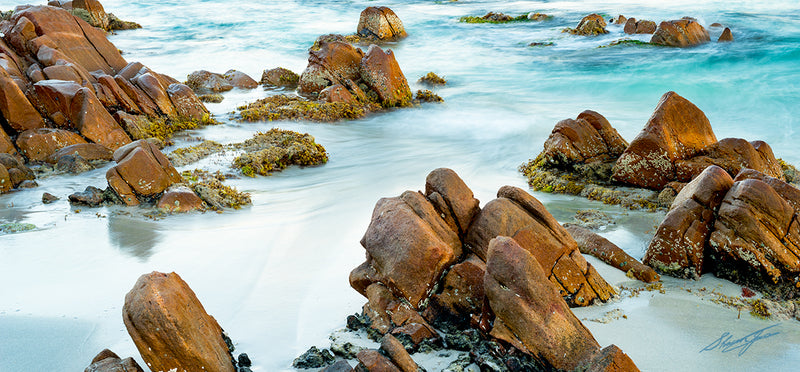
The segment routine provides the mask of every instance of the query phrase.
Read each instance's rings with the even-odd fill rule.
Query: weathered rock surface
[[[721,34],[717,41],[720,42],[730,42],[734,41],[734,38],[730,29],[731,28],[726,27]]]
[[[690,47],[705,43],[710,41],[710,37],[706,29],[695,20],[690,18],[684,18],[678,20],[664,21],[660,23],[653,36],[650,41],[651,43],[665,46],[678,47]]]
[[[652,34],[656,31],[657,27],[655,22],[647,20],[640,20],[638,21],[634,18],[628,18],[625,23],[624,32],[628,34]]]
[[[342,41],[331,41],[331,42],[321,41],[319,50],[311,50],[309,53],[308,65],[300,77],[298,91],[304,94],[316,94],[328,86],[338,84],[347,85],[346,80],[355,81],[360,79],[361,60],[364,56],[362,50]]]
[[[382,7],[369,7],[362,11],[357,28],[357,33],[363,37],[369,37],[381,40],[385,40],[389,41],[398,40],[406,37],[407,35],[402,22],[390,8],[381,6]]]
[[[270,69],[268,70],[264,70],[261,80],[261,84],[275,86],[285,86],[289,87],[297,85],[300,77],[295,73],[290,70],[280,67]]]
[[[186,85],[190,87],[196,94],[205,94],[225,92],[233,89],[233,86],[223,75],[203,70],[191,72],[187,77]]]
[[[408,105],[412,97],[411,91],[407,81],[400,68],[391,50],[384,51],[379,47],[375,45],[371,45],[367,53],[361,61],[361,77],[370,88],[377,93],[381,103],[384,107],[403,106]]]
[[[126,295],[123,310],[123,321],[140,354],[151,370],[158,371],[180,370],[193,371],[223,371],[236,372],[232,357],[224,339],[222,329],[213,317],[208,315],[193,291],[176,273],[167,274],[154,272],[140,277],[130,292]]]
[[[113,151],[107,147],[94,143],[81,143],[64,147],[55,152],[46,159],[47,162],[53,164],[58,163],[59,159],[68,155],[79,155],[84,159],[88,161],[101,160],[109,161],[112,160]]]
[[[0,180],[0,192],[5,192],[13,188],[18,188],[24,181],[31,181],[35,179],[35,175],[18,157],[4,153],[0,153],[0,165],[3,169],[0,172],[2,175],[2,180]]]
[[[769,145],[762,141],[754,141],[750,142],[739,138],[725,138],[701,150],[697,156],[684,161],[680,160],[675,162],[676,174],[676,179],[681,182],[686,182],[690,181],[710,165],[716,165],[721,167],[733,177],[745,168],[752,169],[772,177],[783,179],[783,171],[778,161],[775,157]]]
[[[558,122],[544,145],[544,150],[539,157],[549,165],[565,168],[573,168],[577,165],[598,162],[605,162],[612,161],[620,156],[629,145],[618,133],[603,116],[596,112],[588,110],[581,113],[575,120],[569,119]]]
[[[507,236],[512,237],[535,257],[548,275],[548,280],[558,287],[565,299],[571,306],[587,306],[595,300],[608,301],[616,292],[581,255],[576,242],[569,234],[550,214],[539,201],[525,191],[515,187],[505,186],[498,191],[498,198],[486,204],[471,226],[465,240],[465,246],[481,258],[487,257],[489,242],[497,236]]]
[[[120,148],[114,152],[113,160],[118,164],[108,170],[106,176],[109,185],[123,200],[127,205],[135,205],[139,204],[138,196],[147,197],[161,193],[174,183],[181,182],[181,176],[157,147],[145,140],[138,140]]]
[[[156,206],[159,210],[166,211],[172,213],[181,213],[205,209],[203,202],[197,194],[187,186],[173,186],[165,191],[159,200]]]
[[[612,180],[624,184],[660,190],[669,182],[677,178],[675,165],[676,161],[690,159],[717,141],[707,118],[701,110],[684,98],[673,92],[667,92],[661,99],[655,111],[645,127],[630,144],[617,161],[613,169]]]
[[[247,89],[253,89],[257,87],[258,83],[253,78],[246,74],[240,71],[234,70],[228,70],[223,76],[234,88]]]
[[[660,225],[645,254],[643,262],[659,271],[672,276],[699,279],[704,269],[704,252],[714,221],[714,216],[723,198],[733,184],[733,179],[725,170],[716,166],[710,166],[681,190],[672,205],[668,214]]]
[[[365,283],[380,282],[390,288],[397,296],[408,299],[413,307],[419,309],[443,273],[461,254],[461,243],[456,232],[449,227],[423,195],[417,192],[406,191],[399,197],[380,199],[376,205],[371,222],[361,243],[367,252],[366,270],[356,269],[351,275],[351,284],[364,295],[366,290]],[[361,275],[366,271],[370,275]]]
[[[609,33],[606,29],[607,24],[603,17],[597,14],[591,14],[586,16],[581,20],[576,28],[572,29],[566,29],[565,31],[572,34],[588,36],[592,36]]]
[[[661,277],[650,267],[643,264],[629,255],[623,250],[613,243],[601,236],[587,229],[577,225],[565,225],[565,228],[576,241],[582,254],[591,255],[614,267],[619,269],[644,282],[651,283],[659,281]]]
[[[108,349],[104,349],[92,360],[90,365],[83,372],[144,372],[143,370],[134,359],[130,357],[123,359],[119,358],[119,356]]]
[[[16,144],[19,149],[21,154],[33,161],[43,161],[60,149],[72,145],[86,143],[84,139],[76,133],[60,129],[43,128],[24,131],[20,134],[16,140]]]
[[[463,181],[453,170],[446,168],[438,168],[433,171],[427,176],[425,186],[425,195],[431,202],[439,213],[448,224],[463,237],[476,215],[480,212],[479,201],[475,199],[473,193]]]
[[[528,250],[522,247],[513,239],[506,237],[496,237],[490,243],[484,284],[488,302],[495,316],[491,332],[492,336],[505,341],[522,351],[536,356],[546,363],[559,370],[574,370],[586,360],[591,360],[600,349],[599,345],[592,335],[570,310],[561,296],[549,282],[547,273]],[[638,370],[630,359],[623,355],[626,360],[625,369],[620,368],[615,370]]]

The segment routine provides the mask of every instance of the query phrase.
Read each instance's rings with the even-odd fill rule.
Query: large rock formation
[[[655,111],[644,128],[631,143],[617,161],[613,171],[612,180],[622,183],[653,189],[661,189],[669,182],[676,179],[676,171],[674,163],[679,160],[685,160],[693,157],[706,147],[715,143],[716,139],[708,119],[700,109],[684,98],[673,92],[669,92],[663,95]]]
[[[547,270],[542,268],[535,256],[512,239],[507,237],[497,237],[490,242],[484,285],[488,302],[495,316],[491,332],[492,336],[505,341],[522,351],[534,355],[548,365],[557,370],[574,370],[587,367],[591,370],[610,371],[639,371],[634,363],[620,350],[612,345],[605,353],[612,352],[621,363],[608,369],[596,364],[594,360],[606,358],[600,350],[600,346],[586,327],[576,318],[558,292],[549,282]]]
[[[766,296],[785,299],[797,297],[800,293],[800,228],[796,220],[800,211],[800,190],[781,180],[750,169],[743,169],[733,181],[727,173],[717,166],[711,166],[681,191],[666,218],[659,228],[645,255],[645,262],[662,272],[676,276],[697,278],[701,273],[708,272],[744,285],[764,290]]]
[[[202,371],[236,372],[236,369],[222,329],[214,318],[207,313],[191,288],[175,273],[167,274],[156,272],[141,276],[132,289],[126,296],[123,311],[123,321],[130,335],[147,365],[152,371]]]
[[[536,199],[520,189],[507,186],[500,189],[498,197],[481,210],[472,192],[453,170],[441,168],[431,172],[426,179],[425,193],[406,191],[399,197],[381,199],[376,205],[371,222],[362,243],[367,252],[367,260],[350,273],[351,286],[368,298],[362,313],[373,333],[396,335],[412,345],[419,345],[423,340],[440,337],[433,325],[445,322],[456,327],[475,327],[489,333],[493,318],[496,330],[491,337],[509,342],[538,363],[550,363],[562,367],[584,363],[599,365],[593,360],[599,352],[596,342],[569,310],[568,305],[581,306],[609,299],[615,292],[581,255],[574,240]],[[528,285],[536,286],[530,291],[546,291],[548,297],[543,301],[559,308],[558,317],[567,321],[549,322],[547,312],[538,315],[539,308],[522,311],[517,296],[505,289],[498,290],[497,282],[515,290]],[[492,240],[499,236],[514,236],[516,249],[524,251],[526,262],[495,262],[494,269],[490,269]],[[506,283],[508,274],[514,276],[527,275],[535,263],[539,274],[516,283]],[[568,324],[573,328],[565,330],[569,337],[563,338],[558,328]],[[551,346],[543,346],[553,340],[562,340]],[[487,294],[491,277],[492,297]],[[615,358],[625,354],[607,352]],[[509,339],[511,335],[522,337],[516,341]],[[545,335],[547,341],[533,341]],[[368,363],[380,362],[371,356]],[[514,257],[523,255],[515,250]]]
[[[687,17],[679,20],[663,21],[659,25],[650,41],[651,43],[665,46],[678,47],[690,47],[705,43],[710,41],[710,37],[706,29],[694,19]]]

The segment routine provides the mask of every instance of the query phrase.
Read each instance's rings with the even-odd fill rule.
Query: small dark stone
[[[361,316],[357,314],[355,315],[349,315],[346,320],[347,326],[347,328],[351,330],[356,331],[363,328],[368,325],[364,321],[361,317]]]
[[[249,367],[241,366],[239,368],[238,366],[237,372],[252,372],[252,371]]]
[[[238,364],[243,367],[249,367],[253,364],[252,363],[249,357],[246,353],[243,353],[238,356]]]
[[[92,186],[88,186],[83,192],[80,192],[69,195],[69,200],[71,204],[80,205],[84,205],[92,207],[98,206],[103,200],[103,190],[97,188]]]
[[[309,350],[294,360],[292,366],[299,369],[320,368],[332,364],[336,358],[326,349],[320,350],[313,345]]]
[[[21,189],[34,188],[39,186],[37,182],[32,180],[24,180],[26,181],[22,181],[17,187]]]
[[[60,199],[56,196],[46,192],[42,194],[42,202],[45,204],[50,204]]]
[[[329,366],[322,370],[320,371],[323,372],[348,372],[353,371],[353,369],[348,362],[344,360],[341,360]]]

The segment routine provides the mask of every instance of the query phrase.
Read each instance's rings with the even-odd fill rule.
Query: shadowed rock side
[[[357,34],[362,37],[369,38],[373,38],[377,40],[394,41],[405,38],[407,34],[402,22],[399,18],[390,8],[381,6],[382,7],[369,7],[361,12],[357,29]]]
[[[50,159],[58,150],[71,145],[91,143],[113,151],[136,139],[158,137],[165,141],[174,131],[195,127],[210,122],[208,111],[189,89],[168,76],[159,74],[138,63],[128,63],[100,29],[93,27],[82,19],[59,7],[26,5],[17,7],[7,20],[0,23],[3,38],[0,42],[0,113],[7,124],[0,131],[0,151],[11,154],[18,154],[30,161],[40,162]],[[104,15],[103,7],[95,1],[72,2],[70,6]],[[58,2],[59,6],[66,6],[67,2]]]
[[[581,253],[593,256],[610,265],[623,271],[629,276],[648,283],[658,282],[661,278],[652,268],[639,262],[613,243],[599,235],[587,229],[577,225],[568,224],[564,227],[576,241]]]
[[[719,277],[726,278],[740,284],[763,290],[766,296],[779,299],[795,299],[800,293],[800,228],[797,222],[800,204],[800,190],[781,180],[750,169],[743,169],[733,181],[728,174],[719,167],[711,166],[681,191],[666,218],[659,228],[645,256],[645,261],[658,270],[671,275],[696,278],[704,272],[710,272]]]
[[[140,277],[130,292],[126,295],[123,310],[123,320],[129,333],[147,366],[154,371],[167,371],[171,370],[236,372],[235,364],[222,329],[213,317],[208,315],[194,293],[184,281],[175,273],[166,274],[154,272]]]
[[[83,372],[144,372],[144,371],[133,358],[129,357],[124,359],[120,359],[117,354],[114,353],[108,349],[104,349],[93,359],[88,367]]]
[[[646,126],[629,145],[617,133],[600,114],[586,110],[575,120],[567,119],[558,123],[545,143],[543,151],[534,159],[519,167],[534,190],[578,195],[609,204],[618,204],[633,209],[649,209],[668,208],[682,187],[711,165],[719,166],[733,176],[743,169],[750,168],[782,180],[787,173],[793,178],[793,167],[775,158],[770,146],[761,141],[748,141],[737,138],[727,138],[717,141],[709,122],[703,112],[689,101],[673,92],[668,92],[663,96]]]
[[[496,349],[496,357],[509,363],[510,370],[542,369],[552,365],[562,370],[584,364],[598,366],[595,356],[600,350],[593,338],[569,310],[568,305],[583,306],[608,299],[616,293],[582,257],[574,240],[537,200],[520,189],[506,186],[498,192],[498,197],[481,210],[472,192],[453,170],[441,168],[431,172],[426,179],[425,193],[408,191],[398,197],[381,199],[376,205],[371,222],[361,243],[367,251],[367,260],[349,274],[351,286],[367,298],[362,315],[370,336],[377,339],[384,335],[394,335],[408,348],[415,349],[422,344],[457,342],[450,339],[441,342],[437,326],[492,333],[487,342],[503,341],[511,346]],[[492,243],[497,236],[515,236],[513,254],[500,254],[492,262]],[[383,362],[371,352],[358,358],[365,367]],[[414,370],[410,364],[389,353],[392,365],[401,370]],[[480,337],[464,348],[478,347]],[[557,315],[551,315],[549,305],[558,307]],[[529,276],[534,264],[538,270],[534,277]],[[614,358],[628,359],[619,351]],[[534,299],[533,305],[523,302]],[[495,262],[492,269],[487,263]]]

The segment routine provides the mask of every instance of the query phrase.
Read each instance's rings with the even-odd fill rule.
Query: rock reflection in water
[[[139,220],[125,216],[113,215],[108,215],[108,223],[110,242],[124,253],[137,258],[142,261],[146,261],[153,253],[153,249],[162,238],[158,231],[156,222]]]

